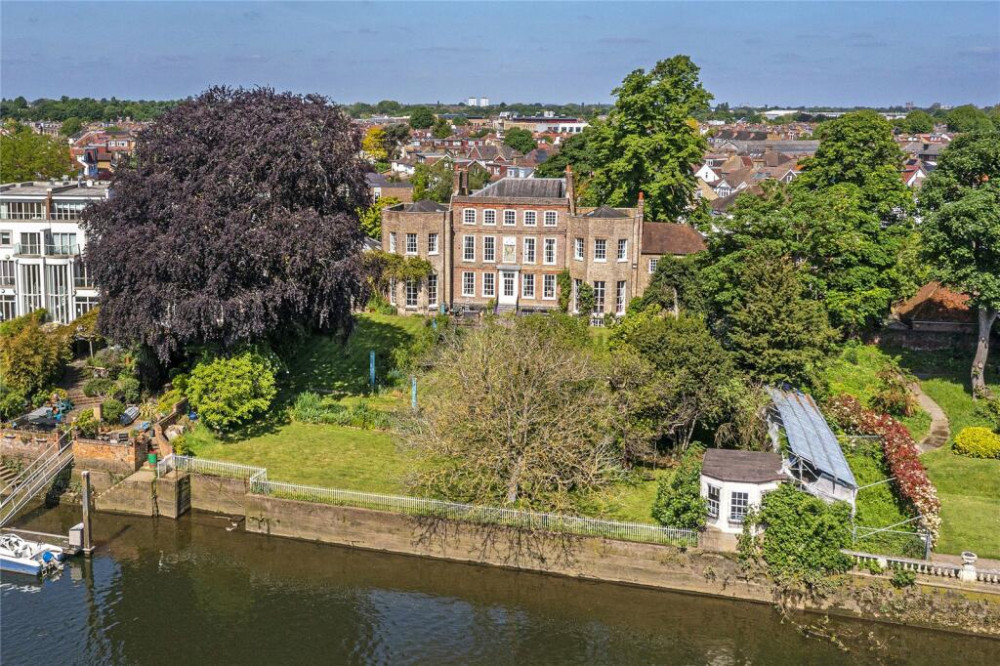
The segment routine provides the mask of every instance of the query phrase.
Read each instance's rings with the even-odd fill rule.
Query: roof
[[[667,255],[687,255],[696,253],[706,248],[703,238],[693,227],[685,224],[649,222],[645,222],[643,226],[641,250],[642,254]]]
[[[605,219],[609,218],[614,219],[626,218],[630,217],[627,213],[605,205],[597,208],[583,215],[583,217],[594,218],[600,218]]]
[[[767,389],[779,413],[781,422],[786,434],[790,451],[795,457],[805,460],[819,473],[832,477],[839,484],[857,489],[857,484],[836,437],[811,397],[797,390],[784,390],[769,386]]]
[[[782,472],[782,461],[779,454],[771,452],[765,452],[719,449],[708,449],[704,456],[702,467],[702,475],[722,481],[749,483],[764,483],[787,479]]]
[[[565,182],[564,178],[503,178],[470,195],[474,197],[532,198],[562,198],[566,197]]]
[[[448,210],[448,207],[437,202],[428,199],[424,199],[413,203],[403,205],[403,211],[407,212],[423,213],[427,212],[443,212]]]
[[[915,295],[898,306],[896,313],[900,319],[908,322],[917,321],[935,321],[961,323],[973,323],[977,321],[976,316],[968,304],[969,299],[967,295],[959,293],[945,287],[938,282],[932,281],[920,288]]]

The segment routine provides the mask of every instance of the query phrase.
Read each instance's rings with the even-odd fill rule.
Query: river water
[[[177,521],[96,514],[94,524],[97,550],[92,560],[72,558],[58,579],[43,581],[6,574],[0,586],[0,661],[5,666],[25,664],[343,664],[818,664],[997,664],[1000,642],[945,633],[842,620],[831,625],[852,649],[846,654],[826,640],[804,636],[768,606],[377,553],[247,534],[223,517],[195,513]],[[31,511],[17,523],[22,528],[64,534],[80,517],[80,507],[63,506]]]

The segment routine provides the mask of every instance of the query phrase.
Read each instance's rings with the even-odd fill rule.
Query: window
[[[23,233],[23,231],[20,235],[20,242],[17,254],[39,255],[42,253],[41,240],[41,235],[36,232]]]
[[[496,226],[496,210],[489,209],[483,211],[483,224],[487,225]]]
[[[475,296],[475,273],[471,272],[463,272],[462,277],[462,296]]]
[[[15,274],[14,276],[15,265],[13,260],[0,260],[0,287],[13,287],[15,283]]]
[[[594,313],[597,314],[603,314],[605,309],[605,281],[594,281],[594,294],[595,298]]]
[[[544,225],[548,227],[553,227],[557,225],[557,211],[545,211],[544,216]]]
[[[618,261],[622,262],[628,260],[628,250],[627,252],[628,240],[626,239],[618,239],[618,248],[617,257]]]
[[[77,260],[74,264],[74,286],[77,288],[93,288],[94,286],[93,278],[90,274],[89,270],[84,262]]]
[[[512,226],[516,224],[516,211],[512,210],[504,210],[503,224],[506,226]]]
[[[471,262],[475,260],[475,236],[467,235],[463,237],[463,261]]]
[[[0,204],[0,219],[43,219],[46,217],[45,212],[46,203],[42,202],[4,202]]]
[[[572,306],[573,312],[579,312],[579,303],[578,299],[580,287],[582,284],[582,280],[578,279],[574,279],[573,283],[572,296]]]
[[[437,289],[438,281],[438,276],[435,274],[430,274],[427,278],[427,283],[428,305],[431,306],[437,306],[438,302],[438,293]]]
[[[41,265],[37,264],[21,264],[20,290],[22,299],[21,314],[27,314],[43,307],[43,301]]]
[[[730,513],[729,519],[731,522],[742,523],[747,511],[749,496],[748,492],[731,492]]]
[[[649,262],[649,268],[648,270],[650,274],[652,274],[656,272],[657,267],[658,263],[658,259],[650,259]]]
[[[417,233],[406,233],[406,255],[416,255],[418,251]]]
[[[606,261],[607,255],[607,239],[595,239],[594,248],[594,259],[601,262]]]
[[[524,263],[533,264],[536,262],[536,238],[532,237],[524,237],[523,258]]]
[[[616,314],[620,315],[624,314],[626,305],[626,281],[618,281],[616,287]]]
[[[584,257],[584,238],[574,238],[574,259],[582,261]]]
[[[503,297],[512,298],[516,296],[515,283],[515,273],[512,271],[502,271],[502,281]]]
[[[396,232],[389,232],[389,253],[396,253],[397,242]]]
[[[408,307],[416,307],[418,303],[418,284],[417,280],[411,278],[406,280],[405,287],[405,305]]]
[[[525,211],[523,215],[524,215],[524,226],[537,226],[537,211]]]
[[[522,277],[522,297],[528,299],[535,299],[535,274],[524,274]]]
[[[492,273],[483,273],[483,279],[482,296],[490,298],[495,297],[496,294],[495,283],[496,274]]]
[[[476,210],[467,208],[463,210],[463,224],[468,225],[474,225],[476,222]]]
[[[556,262],[556,238],[546,238],[544,241],[544,250],[543,263],[547,265],[554,265]]]
[[[708,515],[711,518],[718,518],[720,509],[720,488],[712,485],[708,485],[707,501]]]
[[[54,255],[72,255],[77,253],[76,237],[76,233],[51,233],[51,243],[47,253]]]
[[[428,255],[437,255],[439,252],[438,246],[439,248],[438,241],[439,237],[438,233],[428,233]]]
[[[12,245],[12,241],[13,235],[12,231],[6,230],[0,230],[0,246],[4,247],[8,247]]]
[[[495,237],[491,236],[487,236],[483,238],[483,262],[496,262],[496,254]]]
[[[556,276],[554,275],[548,274],[543,276],[543,293],[542,298],[545,300],[554,300],[556,297]]]
[[[16,318],[16,296],[13,294],[0,294],[0,322],[7,321]]]
[[[397,304],[397,284],[395,278],[390,278],[389,283],[389,302],[392,306]]]

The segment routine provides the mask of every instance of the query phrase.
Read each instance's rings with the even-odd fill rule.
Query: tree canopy
[[[426,129],[432,127],[435,121],[435,117],[433,113],[429,108],[421,106],[412,109],[409,118],[409,125],[414,129]]]
[[[9,120],[3,125],[6,132],[0,135],[0,171],[4,182],[23,181],[54,178],[77,173],[78,167],[72,160],[68,145],[62,140],[36,133],[29,127]]]
[[[973,105],[963,105],[950,110],[947,115],[947,127],[949,131],[956,132],[989,131],[987,130],[996,129],[988,114],[984,111]]]
[[[101,291],[100,327],[116,342],[146,344],[164,363],[188,346],[209,344],[227,347],[301,329],[348,331],[352,324],[351,308],[362,287],[360,252],[363,236],[356,212],[370,204],[359,133],[344,112],[318,95],[301,96],[264,89],[211,88],[197,98],[174,107],[139,138],[134,161],[116,172],[112,184],[116,196],[88,207],[81,223],[89,238],[85,259]]]
[[[385,130],[379,126],[371,126],[365,133],[362,143],[362,148],[368,157],[375,162],[383,162],[387,160],[388,156],[388,151],[386,147],[387,139]]]
[[[906,114],[906,118],[896,121],[896,125],[904,132],[909,134],[928,133],[934,131],[934,119],[925,111],[919,109],[915,109]]]
[[[506,131],[504,138],[504,144],[524,154],[525,154],[536,148],[536,142],[531,131],[521,128],[515,127]]]
[[[423,163],[416,165],[411,181],[413,185],[413,197],[415,201],[429,199],[441,203],[449,202],[454,186],[454,168],[450,159],[442,159],[430,165]]]

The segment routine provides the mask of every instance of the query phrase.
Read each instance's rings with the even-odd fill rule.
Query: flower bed
[[[828,415],[846,431],[852,434],[881,437],[886,462],[902,497],[913,505],[921,515],[920,525],[930,533],[932,540],[937,538],[940,525],[940,501],[923,464],[919,459],[919,451],[907,428],[891,416],[864,408],[855,397],[842,395],[831,400],[827,406]]]

